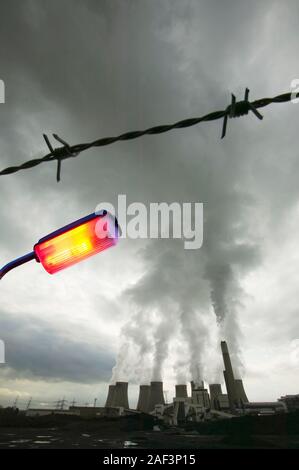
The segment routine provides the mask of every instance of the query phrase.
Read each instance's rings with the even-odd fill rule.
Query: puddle
[[[90,437],[90,435],[88,434],[81,434],[82,437]]]
[[[134,442],[130,441],[124,441],[124,447],[138,446],[138,444]]]
[[[24,443],[30,442],[32,440],[30,439],[21,439],[17,440],[15,440],[9,441],[13,444]]]
[[[37,444],[51,444],[51,441],[35,441],[32,443]]]

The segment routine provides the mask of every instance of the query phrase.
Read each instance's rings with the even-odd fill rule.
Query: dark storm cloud
[[[227,106],[231,91],[241,94],[248,85],[254,98],[285,90],[296,74],[297,29],[298,5],[294,2],[187,1],[170,0],[150,1],[25,1],[2,4],[0,36],[1,48],[1,74],[7,85],[7,103],[0,109],[2,165],[21,162],[46,150],[42,138],[42,132],[56,132],[73,143],[197,115]],[[228,320],[224,331],[237,353],[240,345],[234,343],[239,333],[238,319],[244,300],[241,278],[261,265],[267,242],[278,223],[284,223],[292,206],[298,201],[298,154],[295,143],[298,122],[296,106],[288,106],[288,112],[281,110],[274,106],[264,111],[265,119],[261,124],[252,115],[246,119],[230,121],[227,138],[220,142],[221,122],[203,124],[192,128],[90,151],[64,163],[62,184],[56,186],[54,165],[44,165],[0,181],[1,202],[0,213],[4,213],[1,241],[6,252],[17,253],[43,229],[52,229],[92,210],[101,200],[115,203],[117,194],[125,193],[129,201],[199,201],[205,204],[204,247],[196,253],[187,253],[178,242],[150,242],[143,251],[137,241],[131,241],[129,257],[123,252],[117,268],[137,257],[142,261],[144,275],[118,299],[120,312],[125,301],[132,304],[132,317],[124,328],[125,342],[134,342],[142,352],[152,351],[161,372],[170,339],[181,331],[190,348],[191,374],[201,375],[201,352],[208,337],[204,320],[213,306],[218,320]],[[21,230],[17,200],[30,223],[21,240],[16,234]],[[273,35],[272,22],[277,8],[281,9],[279,25],[284,34]],[[154,310],[160,312],[160,322],[154,327],[149,320]],[[28,345],[20,330],[18,342]],[[46,348],[41,355],[47,364]],[[35,363],[38,373],[45,368]],[[67,343],[70,357],[73,345]],[[27,320],[20,322],[27,329]],[[164,326],[172,321],[170,330]],[[281,68],[275,74],[275,64]]]
[[[114,357],[100,344],[102,338],[98,338],[98,344],[91,344],[83,340],[74,340],[66,332],[62,332],[52,326],[47,322],[37,319],[30,315],[12,315],[1,311],[0,320],[0,337],[5,343],[6,364],[4,368],[4,373],[8,367],[8,375],[12,377],[37,379],[71,381],[83,383],[96,383],[108,380],[110,375]]]

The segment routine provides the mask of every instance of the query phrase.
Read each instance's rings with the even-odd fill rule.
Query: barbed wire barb
[[[222,132],[221,139],[225,138],[227,127],[228,118],[234,118],[246,115],[248,114],[250,110],[253,112],[258,119],[262,120],[263,116],[258,112],[256,108],[253,104],[249,102],[249,94],[250,90],[246,87],[244,98],[244,100],[237,102],[234,94],[231,95],[232,99],[231,104],[227,107],[223,122]]]
[[[71,157],[76,157],[78,154],[78,152],[74,152],[69,144],[64,140],[56,134],[53,134],[54,139],[58,141],[59,143],[63,144],[63,147],[61,147],[54,149],[53,148],[47,135],[43,133],[43,136],[50,151],[50,152],[49,156],[53,156],[54,157],[52,158],[57,160],[57,171],[56,176],[57,182],[59,182],[61,178],[61,164],[62,160]]]

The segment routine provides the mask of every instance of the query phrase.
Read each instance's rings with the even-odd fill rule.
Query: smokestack
[[[115,407],[123,407],[127,409],[129,409],[128,396],[128,382],[116,382],[114,394],[113,405]]]
[[[187,385],[183,384],[180,384],[175,386],[176,392],[176,398],[186,398],[188,397],[187,390]]]
[[[242,380],[240,379],[235,379],[235,386],[238,399],[242,404],[248,403],[249,401],[245,392]]]
[[[165,404],[163,390],[163,382],[159,381],[152,381],[150,385],[150,392],[149,407],[149,411],[153,411],[155,407],[155,405],[160,404]]]
[[[115,386],[116,385],[109,385],[109,388],[107,397],[105,405],[105,407],[113,407],[114,400]]]
[[[223,372],[226,385],[230,408],[232,412],[235,410],[236,406],[238,406],[238,401],[235,383],[235,380],[231,363],[228,349],[227,345],[225,341],[221,341],[221,346],[223,358],[225,369],[225,371]]]
[[[219,408],[219,403],[218,398],[222,393],[222,391],[221,384],[210,384],[209,387],[210,392],[210,396],[211,408],[214,409],[218,410]]]
[[[142,412],[147,413],[149,412],[150,398],[150,385],[140,385],[139,397],[137,406],[137,410]]]

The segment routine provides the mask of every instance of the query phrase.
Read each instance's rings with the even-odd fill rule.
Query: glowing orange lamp
[[[0,271],[0,279],[8,272],[12,269],[33,259],[41,263],[48,273],[53,274],[61,270],[73,265],[106,249],[117,244],[119,233],[119,226],[116,218],[106,211],[91,214],[61,228],[41,239],[36,243],[32,252],[5,265]]]

